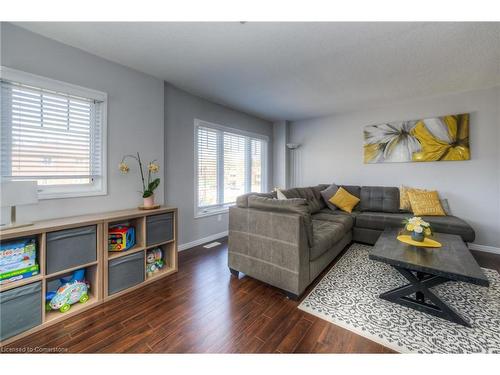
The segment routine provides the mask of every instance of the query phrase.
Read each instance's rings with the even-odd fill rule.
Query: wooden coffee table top
[[[400,230],[393,228],[388,228],[381,235],[369,254],[370,259],[383,262],[393,266],[405,268],[409,270],[422,272],[447,278],[451,280],[462,281],[478,285],[489,286],[488,280],[460,236],[440,233],[434,233],[432,238],[442,244],[442,248],[431,248],[417,247],[403,243],[396,238]]]

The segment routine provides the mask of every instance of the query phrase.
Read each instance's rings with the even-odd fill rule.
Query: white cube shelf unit
[[[31,226],[2,230],[0,234],[0,241],[5,242],[28,237],[36,237],[37,247],[37,259],[40,266],[40,273],[35,276],[0,285],[0,310],[5,302],[4,313],[0,314],[0,325],[7,328],[0,330],[0,346],[6,345],[56,323],[81,313],[106,301],[124,294],[177,272],[178,268],[177,239],[177,208],[162,207],[154,210],[144,210],[134,209],[36,222]],[[45,311],[45,291],[53,289],[53,284],[62,277],[69,276],[74,271],[83,267],[86,271],[86,278],[90,285],[88,302],[73,304],[67,312],[62,313],[57,310]],[[116,252],[108,252],[108,230],[111,225],[126,223],[135,227],[136,237],[136,244],[126,251]],[[157,247],[162,249],[165,266],[149,277],[146,273],[146,250]],[[13,317],[13,313],[20,313],[26,315]]]

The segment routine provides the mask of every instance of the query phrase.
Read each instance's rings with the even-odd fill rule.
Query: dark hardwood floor
[[[122,352],[135,353],[293,353],[391,353],[391,350],[346,330],[297,309],[299,302],[290,300],[279,290],[246,276],[237,279],[231,275],[227,267],[227,243],[225,239],[220,246],[209,249],[198,247],[180,253],[178,273],[94,308],[85,313],[10,344],[10,348],[31,347],[51,348],[58,347],[67,352],[106,353]],[[476,252],[474,254],[482,266],[500,270],[500,256]]]

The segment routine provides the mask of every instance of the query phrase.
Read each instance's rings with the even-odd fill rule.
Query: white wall
[[[166,179],[165,190],[166,204],[179,208],[179,242],[183,250],[188,244],[193,246],[200,240],[228,231],[228,213],[218,215],[198,218],[194,218],[194,196],[195,191],[194,176],[194,120],[198,119],[249,132],[265,135],[269,137],[268,158],[268,186],[272,184],[273,148],[273,130],[272,123],[238,111],[216,104],[199,97],[195,96],[166,83],[165,88],[165,157]]]
[[[33,206],[18,207],[18,220],[39,220],[136,207],[143,200],[139,194],[140,180],[135,173],[124,176],[119,173],[117,167],[123,155],[138,151],[145,160],[157,159],[162,163],[164,158],[163,125],[163,98],[164,92],[163,81],[114,63],[80,50],[30,32],[8,23],[1,23],[1,64],[8,67],[97,90],[108,93],[108,195],[92,197],[44,200]],[[163,202],[164,191],[163,184],[156,190],[156,199],[159,203]],[[3,208],[2,217],[3,222],[7,213]]]
[[[432,97],[392,104],[384,108],[361,110],[356,112],[340,114],[322,118],[292,122],[290,130],[290,142],[300,143],[298,162],[300,173],[299,186],[334,182],[344,184],[396,186],[403,184],[411,186],[437,189],[443,197],[448,198],[453,213],[469,222],[477,232],[476,244],[500,247],[500,122],[499,105],[500,88],[491,89]],[[471,160],[456,162],[398,163],[378,164],[363,164],[363,126],[390,121],[415,119],[466,112],[471,113],[470,124],[470,136]]]

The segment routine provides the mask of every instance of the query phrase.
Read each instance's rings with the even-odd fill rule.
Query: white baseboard
[[[182,251],[197,246],[219,239],[228,235],[228,230],[223,232],[212,235],[193,241],[183,244],[179,245],[178,247],[178,251]]]
[[[471,243],[468,244],[469,249],[474,250],[486,252],[490,253],[499,254],[500,256],[500,248],[498,247],[483,245],[482,245]]]

